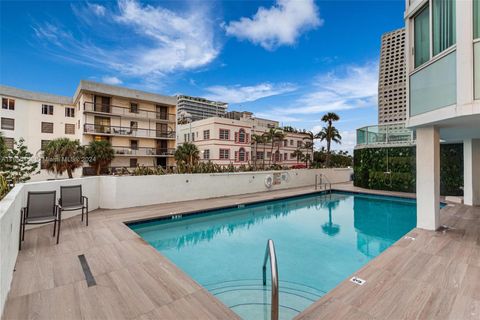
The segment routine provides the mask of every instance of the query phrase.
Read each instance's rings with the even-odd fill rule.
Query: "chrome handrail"
[[[271,320],[278,320],[279,316],[279,294],[278,271],[277,262],[274,244],[273,240],[269,239],[267,243],[264,259],[263,266],[263,285],[266,286],[266,264],[269,256],[270,257],[271,279],[272,290],[271,303]]]

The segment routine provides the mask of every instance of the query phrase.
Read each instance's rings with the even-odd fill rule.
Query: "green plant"
[[[110,142],[102,140],[98,141],[91,141],[85,150],[86,159],[89,164],[95,168],[96,175],[100,175],[101,169],[108,166],[112,162],[114,158],[114,151]]]
[[[43,158],[44,168],[48,171],[57,174],[62,174],[66,171],[69,178],[73,178],[73,171],[78,168],[82,167],[83,161],[84,151],[78,140],[71,140],[67,138],[60,138],[49,141],[43,150]]]
[[[283,140],[285,137],[285,133],[281,130],[277,128],[271,128],[266,132],[262,135],[265,139],[264,143],[270,142],[271,144],[271,153],[269,161],[269,165],[271,165],[274,158],[273,150],[275,145],[275,142],[279,142]],[[264,153],[264,157],[265,159],[265,155]]]
[[[2,174],[9,184],[23,183],[31,179],[31,175],[38,173],[38,162],[33,158],[33,154],[29,153],[27,146],[24,144],[25,140],[21,137],[18,141],[14,141],[14,145],[12,149],[7,149],[4,154],[0,159],[0,173]]]
[[[191,173],[193,171],[193,167],[198,161],[200,157],[200,152],[195,144],[189,142],[185,142],[177,147],[174,156],[177,163],[177,167],[185,165],[187,171]]]
[[[326,161],[325,163],[327,167],[330,167],[331,149],[331,145],[332,141],[336,143],[340,144],[342,138],[337,128],[333,127],[333,121],[337,121],[341,118],[335,113],[331,112],[324,115],[321,120],[327,124],[327,126],[322,128],[320,132],[316,134],[315,138],[320,139],[320,141],[327,141],[327,146]]]
[[[7,181],[5,177],[1,174],[0,175],[0,200],[4,198],[4,196],[8,193],[10,189]]]

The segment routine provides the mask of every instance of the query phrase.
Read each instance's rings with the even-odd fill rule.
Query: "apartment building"
[[[53,95],[28,91],[6,86],[0,86],[0,94],[2,102],[2,106],[0,110],[1,132],[8,147],[13,147],[14,140],[24,139],[30,153],[34,155],[33,161],[39,162],[41,169],[41,150],[43,146],[51,140],[58,138],[65,137],[72,139],[80,139],[82,130],[79,124],[81,113],[74,108],[71,97]],[[55,177],[44,170],[40,170],[40,174],[32,176],[32,181],[39,180],[44,180]],[[82,171],[78,169],[73,173],[76,177],[81,176]]]
[[[32,92],[0,85],[0,95],[2,99],[1,120],[1,129],[9,145],[15,139],[24,138],[31,154],[40,154],[43,145],[56,138],[63,137],[79,140],[82,145],[86,145],[93,140],[109,140],[115,150],[115,157],[111,164],[112,169],[120,167],[134,168],[138,165],[147,166],[174,166],[176,118],[176,97],[165,96],[141,91],[82,80],[72,98]],[[40,175],[33,176],[31,180],[41,180],[54,177],[43,170]],[[83,168],[83,173],[90,174],[93,170],[87,166]],[[75,176],[82,176],[82,170],[75,170]]]
[[[416,153],[417,161],[417,227],[433,230],[440,228],[440,142],[463,142],[464,156],[464,204],[480,206],[480,2],[476,0],[450,1],[416,0],[406,2],[405,22],[406,26],[407,108],[407,127],[416,131],[417,149],[421,151]]]
[[[258,118],[253,117],[251,112],[233,112],[226,115],[228,117],[213,117],[178,126],[178,131],[177,140],[179,144],[186,142],[192,142],[200,149],[200,160],[205,162],[209,161],[221,165],[227,165],[232,164],[237,167],[243,165],[253,164],[254,161],[261,164],[265,158],[265,165],[273,163],[285,166],[292,166],[298,164],[297,158],[294,154],[295,150],[300,148],[304,154],[311,154],[311,150],[304,149],[304,145],[308,136],[306,134],[290,132],[285,132],[286,135],[283,141],[275,142],[272,150],[272,143],[262,144],[256,144],[252,143],[252,135],[262,135],[271,128],[278,128],[278,122],[276,121]]]
[[[224,116],[228,107],[227,103],[208,100],[200,97],[195,97],[183,95],[178,95],[177,100],[178,116],[180,120],[191,121],[195,121],[200,120],[211,117],[220,117]],[[181,119],[187,117],[187,119]]]
[[[406,121],[406,76],[405,53],[405,29],[403,28],[382,34],[379,70],[378,95],[378,124],[386,124],[402,122]]]

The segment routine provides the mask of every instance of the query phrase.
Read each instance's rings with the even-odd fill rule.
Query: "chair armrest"
[[[84,196],[82,196],[82,200],[83,204],[88,203],[88,197]]]
[[[62,204],[62,198],[59,198],[58,201],[58,205],[61,206]]]

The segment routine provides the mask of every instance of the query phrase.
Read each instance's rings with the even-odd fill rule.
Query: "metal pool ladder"
[[[264,259],[263,266],[263,285],[266,286],[266,264],[269,257],[270,257],[271,281],[272,288],[271,289],[272,293],[271,300],[271,320],[278,320],[279,316],[279,294],[278,271],[277,262],[274,243],[270,238],[267,243]]]
[[[325,175],[321,174],[316,174],[315,177],[315,190],[317,190],[318,183],[319,184],[323,185],[325,191],[327,191],[327,184],[329,188],[328,189],[329,194],[331,194],[331,185],[332,185],[328,178]],[[323,182],[323,179],[327,180],[325,181],[327,182]]]

